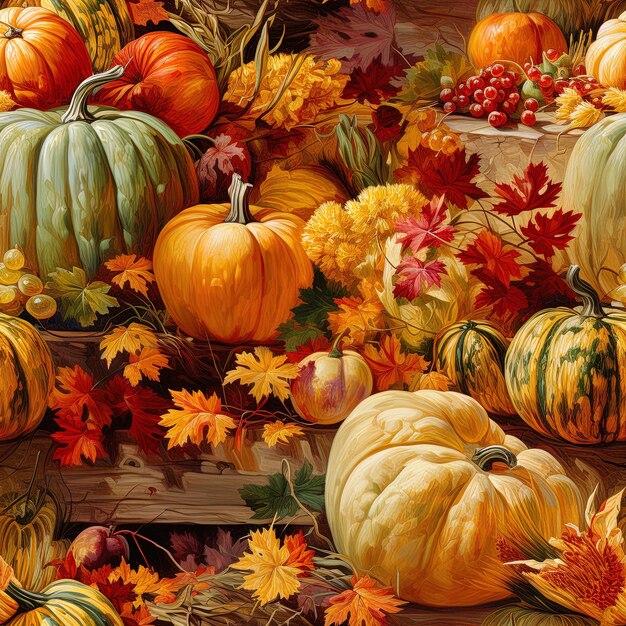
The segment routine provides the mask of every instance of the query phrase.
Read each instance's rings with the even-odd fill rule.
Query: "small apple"
[[[116,566],[122,558],[129,559],[129,545],[124,537],[114,533],[112,527],[92,526],[82,531],[72,543],[69,550],[73,553],[77,566],[82,566],[89,570],[97,569],[106,564]]]

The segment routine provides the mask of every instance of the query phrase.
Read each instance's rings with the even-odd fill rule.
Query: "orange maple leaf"
[[[166,414],[161,417],[160,424],[168,429],[166,436],[168,440],[168,448],[184,445],[187,441],[199,445],[205,442],[216,445],[224,441],[227,435],[227,431],[236,427],[236,424],[232,417],[223,413],[220,398],[214,392],[208,399],[201,391],[189,392],[184,389],[180,391],[169,390],[178,409],[172,409]]]
[[[365,5],[368,9],[373,11],[377,13],[387,13],[389,6],[389,0],[350,0],[351,5],[360,3]]]
[[[356,346],[364,345],[366,338],[383,325],[383,307],[378,297],[370,297],[364,298],[352,296],[334,300],[340,310],[328,313],[329,326],[334,335],[345,334],[350,344]]]
[[[168,15],[163,2],[152,0],[127,0],[127,4],[132,20],[135,25],[145,26],[150,21],[157,24],[168,19]]]
[[[374,376],[377,390],[384,391],[395,385],[401,386],[410,383],[415,374],[426,370],[428,363],[423,357],[417,354],[407,354],[402,352],[400,342],[395,334],[388,334],[380,340],[378,350],[373,344],[366,345],[364,351],[364,356]]]
[[[156,617],[152,616],[145,605],[137,609],[133,609],[132,603],[128,603],[124,606],[124,610],[120,614],[123,620],[124,626],[150,626],[155,623]]]
[[[156,280],[152,271],[152,262],[144,257],[136,258],[136,254],[121,254],[106,262],[105,265],[110,271],[120,272],[112,278],[112,282],[123,288],[127,281],[131,289],[146,296],[148,295],[148,284]]]
[[[93,463],[99,458],[106,458],[108,455],[103,446],[104,437],[101,428],[91,420],[84,421],[80,418],[69,416],[56,418],[57,424],[61,430],[50,435],[53,440],[61,445],[54,452],[54,459],[59,460],[62,466],[74,466],[81,465],[84,459]]]
[[[128,365],[124,369],[124,376],[130,383],[134,388],[144,376],[153,381],[158,381],[160,378],[160,368],[169,367],[168,358],[156,348],[144,347],[139,354],[131,354]]]
[[[186,587],[190,587],[191,594],[196,596],[198,592],[211,588],[208,578],[215,574],[215,568],[211,566],[201,566],[194,571],[189,571],[178,573],[172,578],[167,578],[161,579],[161,588],[159,594],[155,596],[153,601],[157,604],[161,603],[170,604],[176,600],[176,594],[182,589]]]
[[[293,535],[286,535],[284,538],[284,545],[289,551],[290,555],[285,565],[298,568],[302,571],[302,575],[309,571],[313,571],[315,568],[313,561],[314,551],[309,549],[304,537],[302,530]]]
[[[411,384],[411,391],[425,389],[447,391],[453,388],[454,384],[446,375],[439,372],[429,372],[431,373],[420,374],[415,377]]]
[[[395,597],[392,588],[380,588],[375,580],[368,576],[359,577],[355,576],[352,580],[353,588],[331,598],[330,605],[325,612],[325,626],[340,626],[347,622],[348,626],[382,626],[387,624],[387,614],[397,613],[402,609],[398,608],[407,603]]]

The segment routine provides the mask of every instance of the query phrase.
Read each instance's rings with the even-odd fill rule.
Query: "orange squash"
[[[554,49],[559,53],[567,53],[568,47],[565,38],[557,24],[548,17],[540,13],[529,13],[516,12],[512,13],[496,13],[483,18],[472,30],[467,47],[468,57],[475,68],[485,67],[497,60],[513,61],[521,65],[531,59],[535,62],[541,62],[543,50]]]
[[[114,56],[112,64],[125,66],[125,72],[121,78],[106,85],[97,93],[96,102],[125,110],[144,111],[164,121],[181,137],[199,132],[207,128],[216,114],[220,100],[215,71],[205,51],[190,39],[177,33],[163,32],[151,32],[131,42]]]
[[[300,242],[300,236],[304,223],[297,216],[249,206],[250,187],[236,173],[229,189],[230,205],[198,205],[182,212],[167,223],[158,238],[154,252],[153,265],[160,292],[169,314],[183,332],[195,338],[216,340],[228,344],[271,341],[276,337],[278,326],[289,318],[291,310],[298,302],[300,288],[310,287],[313,277],[312,266]]]
[[[45,110],[68,103],[79,83],[92,74],[91,61],[86,47],[80,35],[69,23],[52,11],[38,7],[14,7],[0,10],[0,30],[6,29],[0,37],[0,89],[8,92],[16,103],[22,106]]]

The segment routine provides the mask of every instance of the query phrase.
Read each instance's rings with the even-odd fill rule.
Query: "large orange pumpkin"
[[[289,318],[290,310],[297,304],[300,289],[311,285],[313,277],[312,266],[300,242],[303,221],[295,215],[249,206],[250,185],[243,182],[240,176],[235,173],[229,192],[231,199],[230,205],[199,205],[185,210],[168,222],[157,240],[153,259],[154,271],[164,303],[170,316],[185,333],[198,339],[211,339],[230,344],[242,342],[266,342],[275,338],[278,326]]]
[[[133,41],[113,57],[113,65],[125,66],[124,76],[104,86],[96,96],[97,102],[124,110],[144,111],[164,121],[180,136],[194,134],[206,129],[216,114],[220,100],[215,71],[205,51],[190,39],[179,34],[167,32],[151,32]]]
[[[22,106],[45,110],[68,103],[78,84],[92,74],[91,61],[86,47],[79,33],[65,20],[53,12],[39,7],[16,7],[0,10],[0,30],[7,28],[0,38],[0,89],[8,92],[16,103]]]
[[[521,65],[531,59],[535,62],[541,62],[543,50],[554,49],[560,53],[567,53],[568,47],[565,38],[557,24],[548,17],[540,13],[496,13],[483,18],[472,30],[467,47],[467,53],[472,64],[477,68],[485,67],[497,60],[507,60],[516,62]]]

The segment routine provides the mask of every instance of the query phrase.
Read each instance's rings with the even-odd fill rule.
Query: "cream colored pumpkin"
[[[498,557],[497,542],[502,539],[531,540],[537,534],[546,539],[561,533],[564,523],[579,523],[582,513],[581,496],[575,484],[565,476],[562,466],[547,451],[526,448],[519,439],[506,435],[474,399],[454,392],[424,390],[415,392],[391,391],[376,394],[362,402],[340,426],[329,456],[326,485],[326,512],[337,550],[349,557],[359,571],[366,572],[397,590],[400,598],[429,606],[471,606],[504,599],[512,594],[505,584],[510,572]]]
[[[599,28],[596,39],[588,49],[585,62],[587,72],[599,80],[602,85],[623,89],[626,88],[626,11],[617,18],[608,20]]]

